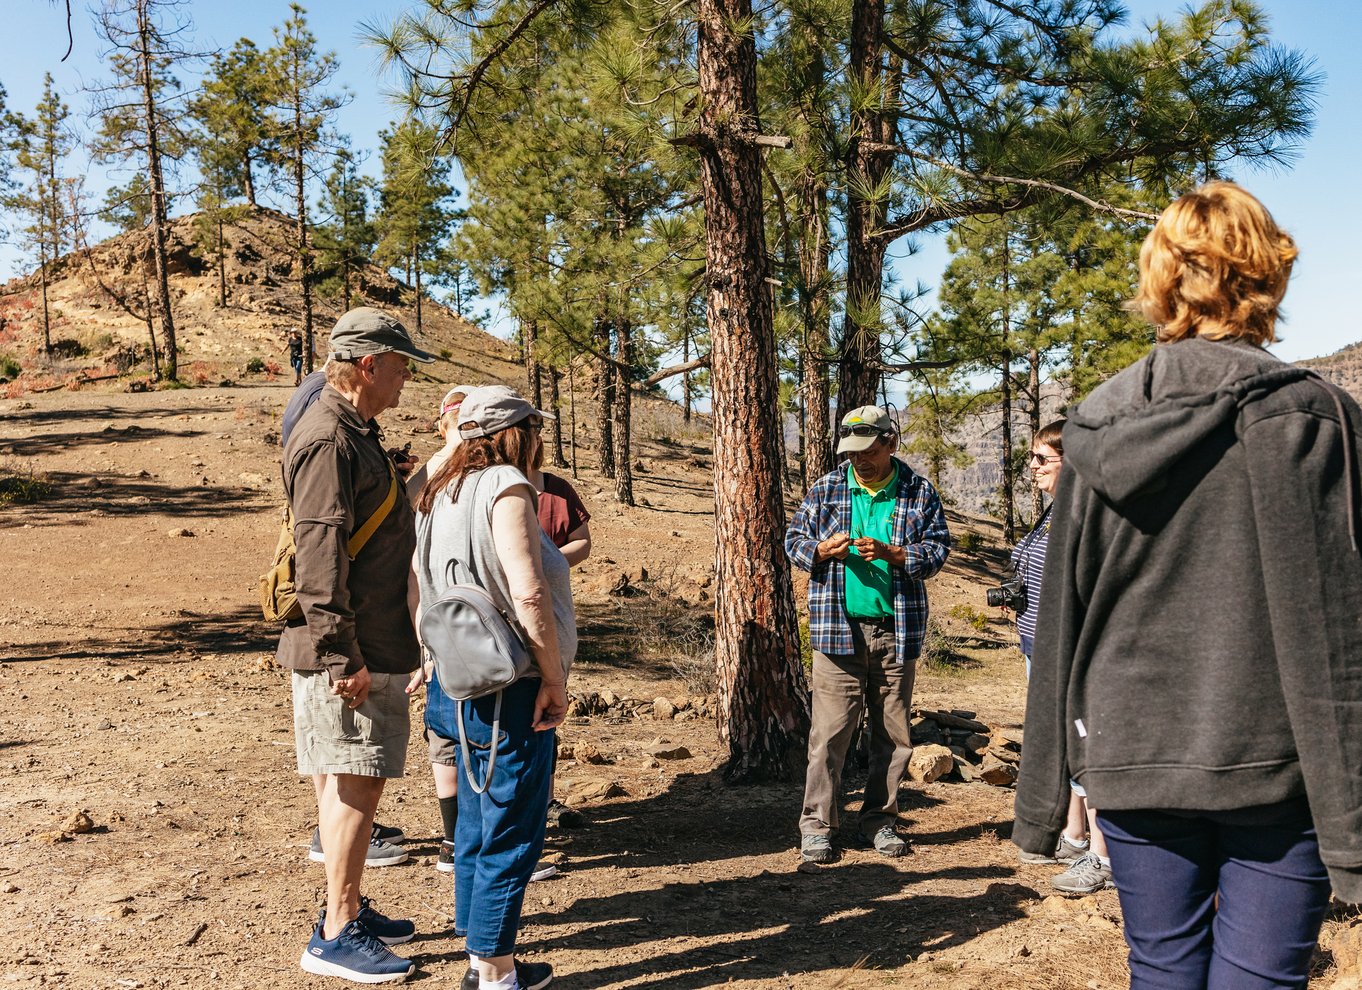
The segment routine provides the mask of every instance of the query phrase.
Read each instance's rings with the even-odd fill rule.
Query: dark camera
[[[989,607],[999,607],[1011,609],[1019,615],[1025,613],[1029,605],[1027,588],[1023,578],[1017,577],[1001,583],[999,587],[986,589],[986,600]]]

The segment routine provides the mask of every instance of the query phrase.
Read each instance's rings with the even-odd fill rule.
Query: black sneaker
[[[538,990],[549,985],[552,979],[552,966],[546,963],[525,962],[516,958],[514,964],[519,990]],[[459,990],[479,990],[480,980],[476,970],[471,967],[466,971]]]
[[[567,829],[582,827],[586,822],[585,816],[580,812],[570,808],[558,800],[553,800],[548,804],[547,817],[547,823],[549,827]]]
[[[300,959],[301,969],[317,975],[332,976],[367,984],[402,981],[415,971],[415,964],[394,954],[357,920],[353,920],[342,929],[335,940],[324,939],[322,924],[318,924]]]
[[[437,871],[444,873],[454,873],[456,868],[455,863],[455,844],[448,840],[441,840],[440,847],[436,863]]]
[[[405,832],[399,827],[383,825],[376,822],[373,826],[372,833],[372,838],[376,839],[381,842],[393,844],[405,842]]]

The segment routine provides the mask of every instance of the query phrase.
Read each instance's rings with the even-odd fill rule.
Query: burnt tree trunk
[[[697,135],[705,219],[707,320],[710,329],[716,538],[715,610],[719,735],[728,750],[726,780],[789,779],[804,762],[810,704],[802,668],[789,565],[782,546],[785,523],[779,456],[781,433],[777,399],[776,350],[767,283],[768,267],[764,233],[756,85],[756,57],[750,0],[697,0],[697,62],[701,112]]]
[[[692,402],[690,378],[690,374],[687,370],[682,376],[683,402],[683,422],[688,425],[691,421],[692,415]],[[683,364],[690,361],[690,332],[688,327],[683,334]]]
[[[616,375],[615,402],[612,425],[614,442],[616,495],[619,503],[633,507],[635,503],[633,490],[630,434],[631,422],[631,382],[632,354],[631,323],[625,318],[616,324]]]
[[[421,267],[420,259],[413,254],[413,264],[415,295],[415,330],[419,337],[422,331],[423,321],[422,294]]]
[[[562,414],[560,407],[560,387],[561,373],[557,367],[549,366],[548,375],[550,386],[550,397],[551,411],[555,414],[555,419],[549,422],[551,442],[550,448],[550,464],[555,467],[568,467],[567,461],[564,456],[563,445]]]
[[[140,69],[139,73],[142,84],[142,109],[146,141],[155,277],[165,358],[163,375],[172,382],[178,379],[176,332],[171,305],[167,254],[168,208],[161,158],[160,136],[153,84],[155,70],[150,17],[147,0],[139,0],[136,10],[138,37],[137,57]]]
[[[881,94],[877,103],[852,108],[846,168],[850,178],[846,216],[847,289],[838,389],[839,413],[875,402],[881,376],[881,298],[887,241],[876,235],[886,217],[887,199],[874,196],[872,191],[880,188],[894,160],[890,149],[896,127],[892,108],[897,88],[894,81],[902,70],[885,71],[882,38],[885,0],[852,0],[849,72],[863,92]]]

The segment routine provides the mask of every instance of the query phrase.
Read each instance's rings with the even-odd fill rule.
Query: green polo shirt
[[[845,607],[848,617],[875,619],[893,617],[893,602],[891,566],[887,560],[865,561],[853,547],[845,562]],[[892,476],[877,491],[866,488],[857,480],[851,464],[846,467],[851,498],[851,522],[849,534],[852,539],[869,536],[887,544],[891,541],[893,516],[897,500],[898,464],[894,463]]]

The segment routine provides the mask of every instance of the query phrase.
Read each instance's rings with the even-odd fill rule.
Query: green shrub
[[[265,363],[263,359],[259,357],[253,357],[245,364],[245,374],[259,374],[265,372]]]
[[[31,467],[21,466],[11,463],[2,463],[0,467],[0,505],[13,504],[31,504],[44,500],[52,494],[53,488],[44,475],[36,473]]]
[[[11,380],[17,378],[21,373],[22,369],[18,361],[12,356],[8,354],[0,354],[0,377],[6,378]]]
[[[973,554],[978,552],[984,545],[985,541],[982,534],[974,530],[966,530],[956,536],[955,541],[956,546],[961,552]]]
[[[969,605],[961,603],[952,606],[948,612],[951,617],[962,621],[978,632],[985,632],[989,620],[986,614]]]
[[[441,348],[438,353],[440,358],[446,361],[450,359],[452,353],[449,348]]]

